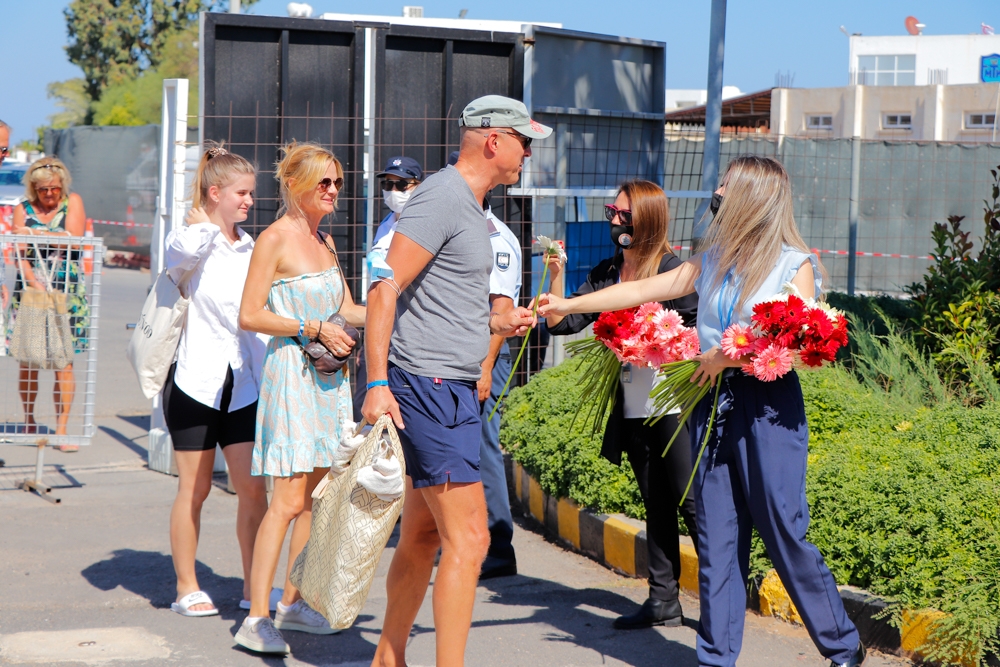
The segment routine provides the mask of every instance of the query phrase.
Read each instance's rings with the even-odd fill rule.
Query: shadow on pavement
[[[81,573],[91,585],[103,591],[110,591],[120,587],[148,600],[153,607],[168,611],[175,598],[175,577],[171,556],[158,552],[122,549],[112,552],[111,557],[88,566]],[[297,661],[312,665],[330,665],[332,654],[357,657],[362,660],[371,660],[375,646],[360,635],[362,631],[370,633],[372,628],[359,626],[376,620],[370,615],[362,614],[357,620],[355,626],[338,635],[330,636],[319,636],[290,631],[283,633],[292,650],[292,654]],[[196,562],[196,571],[199,583],[218,608],[222,619],[231,622],[230,634],[234,636],[247,613],[237,607],[242,595],[242,578],[220,576],[202,562]],[[233,650],[260,658],[261,665],[285,665],[284,660],[275,656],[260,656],[233,644]]]
[[[148,452],[146,448],[139,445],[125,435],[115,429],[102,425],[97,428],[118,442],[126,447],[136,454],[144,461],[148,461]]]
[[[120,587],[148,600],[153,607],[167,609],[176,598],[175,577],[171,556],[158,552],[121,549],[113,552],[111,557],[89,566],[80,572],[90,584],[103,591],[110,591]],[[237,619],[241,622],[246,613],[238,609],[238,603],[242,596],[242,578],[219,576],[212,569],[200,562],[196,562],[196,572],[199,583],[214,601],[224,619]]]
[[[583,589],[571,588],[555,582],[521,575],[486,580],[479,585],[493,593],[490,603],[535,609],[529,615],[516,619],[473,622],[474,628],[532,623],[545,624],[553,628],[547,641],[567,643],[586,648],[636,667],[671,665],[678,667],[695,666],[699,663],[694,649],[664,637],[658,631],[651,629],[626,631],[614,629],[611,624],[614,617],[633,612],[638,608],[636,602],[611,590],[590,588]],[[594,609],[608,612],[604,614],[595,613]],[[685,626],[690,627],[689,619],[685,619]]]

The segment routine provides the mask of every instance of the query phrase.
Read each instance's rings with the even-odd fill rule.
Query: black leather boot
[[[516,560],[513,556],[507,559],[495,557],[488,554],[481,568],[479,579],[483,580],[501,577],[513,576],[517,574],[517,569]]]
[[[678,626],[682,624],[683,616],[681,606],[678,599],[668,600],[661,600],[649,598],[643,604],[638,611],[633,614],[619,617],[613,623],[613,627],[617,629],[634,629],[647,628],[655,626]]]
[[[866,651],[863,644],[859,643],[857,649],[848,662],[840,663],[831,662],[829,667],[860,667],[865,663],[866,657]]]

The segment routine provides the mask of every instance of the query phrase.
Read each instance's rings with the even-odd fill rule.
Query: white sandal
[[[183,616],[194,617],[201,617],[214,615],[218,615],[219,611],[215,606],[208,594],[202,591],[196,591],[183,597],[177,602],[171,603],[171,610]],[[214,607],[209,610],[193,610],[189,608],[199,604],[210,604]]]

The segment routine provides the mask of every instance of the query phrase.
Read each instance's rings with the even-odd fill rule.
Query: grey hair
[[[6,123],[2,120],[0,120],[0,129],[1,129],[5,128],[9,130],[12,129],[10,125]]]

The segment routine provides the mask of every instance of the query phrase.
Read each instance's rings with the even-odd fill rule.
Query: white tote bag
[[[136,373],[145,398],[151,399],[161,391],[175,357],[190,301],[190,297],[183,294],[197,266],[184,275],[179,283],[175,284],[165,270],[158,277],[147,297],[127,348],[127,357]]]

